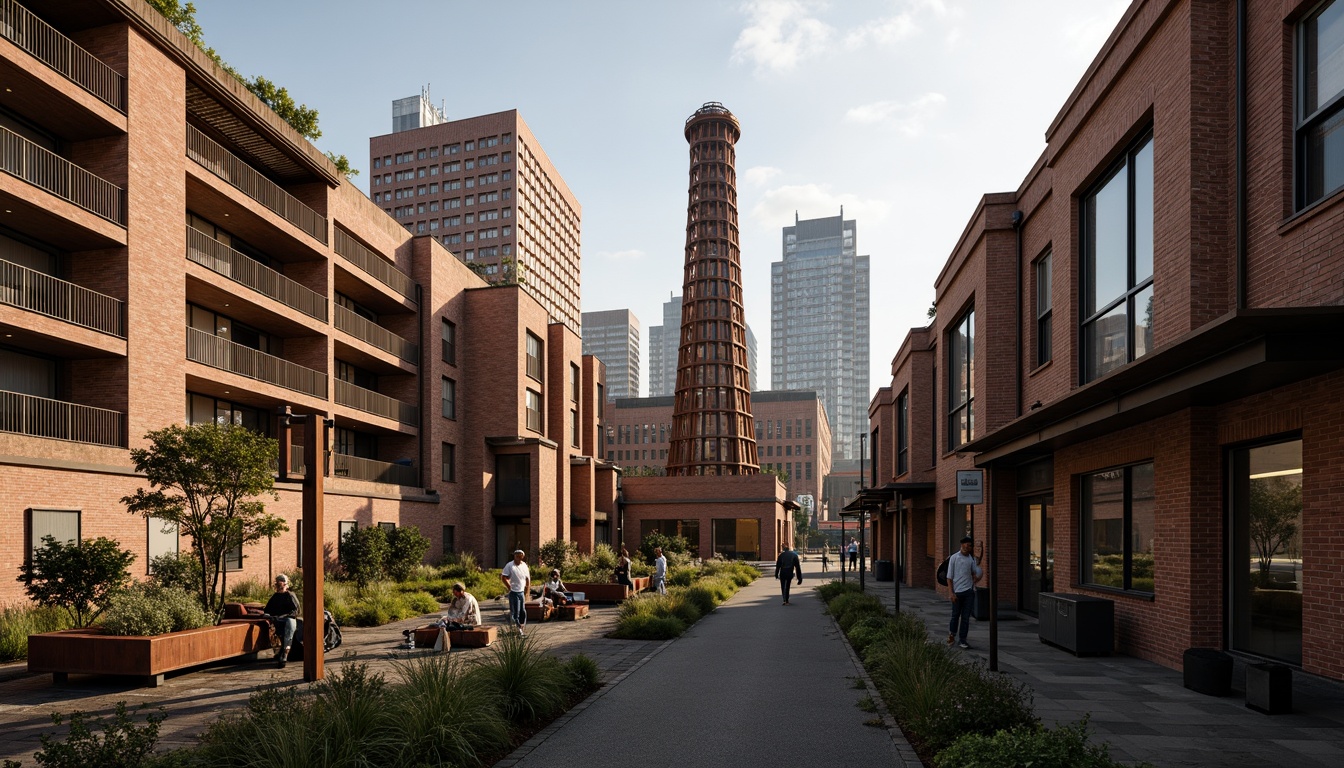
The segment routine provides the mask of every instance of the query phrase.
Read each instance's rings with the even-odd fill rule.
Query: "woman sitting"
[[[560,569],[552,569],[549,580],[543,585],[540,598],[542,605],[551,604],[557,606],[563,606],[572,600],[572,594],[562,582]]]

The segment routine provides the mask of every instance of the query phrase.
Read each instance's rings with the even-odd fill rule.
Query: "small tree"
[[[388,549],[385,568],[390,577],[398,581],[407,581],[415,567],[421,564],[431,544],[428,538],[421,534],[417,526],[399,526],[386,534]]]
[[[272,464],[278,450],[276,442],[240,426],[209,423],[189,426],[175,425],[146,434],[151,447],[132,449],[130,455],[137,471],[145,474],[151,489],[142,488],[121,500],[131,513],[176,523],[181,534],[189,537],[203,574],[201,590],[202,603],[213,615],[219,612],[220,577],[226,552],[258,540],[278,527],[283,530],[283,522],[265,512],[264,503],[255,497],[266,494],[274,498]]]
[[[542,545],[538,554],[539,561],[549,569],[559,569],[563,571],[568,561],[575,559],[578,555],[577,545],[564,539],[556,538],[547,542]]]
[[[39,605],[65,609],[77,628],[87,627],[100,615],[111,595],[124,588],[130,579],[129,567],[135,558],[134,554],[121,549],[117,541],[102,537],[86,540],[81,545],[73,542],[63,543],[49,535],[43,537],[43,545],[33,552],[29,561],[20,566],[18,581],[22,582],[29,597]]]
[[[1251,483],[1249,498],[1249,535],[1255,547],[1260,586],[1272,585],[1271,570],[1274,556],[1289,546],[1298,533],[1298,524],[1302,508],[1300,483],[1285,477],[1262,478]]]
[[[386,532],[378,526],[350,529],[339,542],[339,559],[346,577],[355,582],[358,590],[362,593],[370,582],[382,578],[389,550]]]
[[[692,549],[690,542],[686,537],[678,535],[670,536],[658,531],[651,531],[643,540],[640,545],[640,552],[647,562],[652,563],[655,558],[653,550],[657,547],[661,548],[671,561],[674,555],[687,555]]]

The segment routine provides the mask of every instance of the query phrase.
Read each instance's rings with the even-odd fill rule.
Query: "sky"
[[[661,323],[662,303],[682,289],[689,160],[683,122],[704,102],[720,101],[738,118],[743,132],[737,146],[738,200],[745,311],[759,344],[758,387],[767,390],[770,376],[770,263],[781,259],[782,228],[802,219],[843,215],[856,220],[856,248],[870,257],[870,389],[890,384],[890,362],[909,329],[926,325],[936,279],[983,194],[1015,190],[1045,148],[1044,133],[1130,3],[1124,0],[518,0],[507,3],[418,0],[195,0],[206,42],[243,75],[265,75],[320,114],[319,149],[346,155],[361,173],[353,181],[368,193],[369,137],[391,132],[391,102],[428,88],[451,120],[517,108],[582,206],[582,310],[630,309],[640,319],[643,360],[647,361],[647,327]]]

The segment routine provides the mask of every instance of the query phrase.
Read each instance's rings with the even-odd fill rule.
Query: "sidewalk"
[[[657,652],[497,765],[503,768],[627,768],[632,764],[673,765],[695,767],[793,765],[920,765],[898,730],[864,724],[879,716],[858,708],[860,700],[876,692],[854,687],[865,675],[814,592],[818,563],[810,560],[803,587],[794,586],[790,607],[782,606],[778,582],[771,577],[772,569],[677,639],[652,648]]]
[[[1077,721],[1089,713],[1094,740],[1110,743],[1112,757],[1126,761],[1145,760],[1160,768],[1265,765],[1289,765],[1299,768],[1344,765],[1344,684],[1293,671],[1294,712],[1270,717],[1245,707],[1244,690],[1245,662],[1237,661],[1231,697],[1212,697],[1184,689],[1181,672],[1124,655],[1078,658],[1066,651],[1039,642],[1036,620],[1024,618],[998,622],[999,669],[1033,689],[1035,710],[1047,725]],[[923,617],[934,641],[945,639],[950,613],[947,599],[929,589],[901,589],[901,610]],[[966,652],[988,663],[989,622],[972,621],[969,639],[972,649]],[[874,582],[868,574],[865,592],[880,596],[890,609],[895,599],[893,582]]]

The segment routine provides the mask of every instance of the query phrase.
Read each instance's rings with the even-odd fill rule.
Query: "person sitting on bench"
[[[572,600],[572,594],[562,582],[560,569],[552,569],[549,580],[543,585],[540,600],[542,605],[551,604],[562,607]]]
[[[479,605],[475,597],[466,592],[463,582],[455,582],[451,588],[453,597],[449,604],[444,618],[446,627],[451,630],[470,629],[481,625]]]

